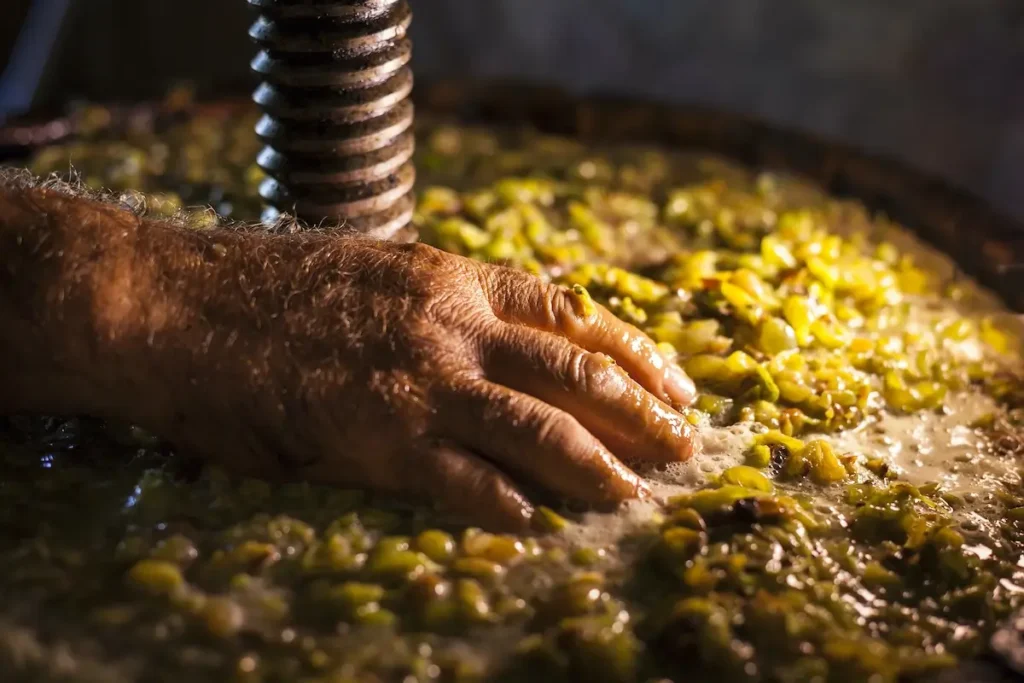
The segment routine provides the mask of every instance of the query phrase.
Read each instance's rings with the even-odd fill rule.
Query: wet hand
[[[256,474],[267,474],[268,462],[304,479],[377,489],[426,501],[487,526],[516,529],[528,524],[533,508],[524,486],[599,505],[648,494],[644,481],[625,464],[686,461],[694,451],[693,427],[673,408],[692,401],[694,385],[677,366],[666,361],[650,339],[586,297],[516,270],[477,263],[424,245],[395,245],[355,239],[299,249],[282,237],[235,250],[216,267],[245,275],[247,254],[262,251],[261,260],[274,266],[248,277],[254,290],[249,319],[230,298],[243,292],[231,284],[219,287],[213,300],[197,304],[205,336],[225,340],[229,328],[238,332],[231,346],[214,343],[192,358],[194,383],[183,387],[178,420],[168,433],[200,452]]]
[[[113,205],[33,187],[28,180],[0,183],[0,265],[15,278],[0,279],[0,367],[8,383],[0,411],[91,414],[133,421],[167,438],[183,452],[222,463],[244,475],[296,478],[379,490],[433,504],[485,526],[515,529],[529,524],[534,491],[596,504],[611,504],[648,493],[644,481],[625,464],[684,461],[694,453],[693,427],[673,407],[691,402],[695,388],[679,368],[665,361],[651,340],[586,297],[515,270],[482,264],[423,245],[402,245],[315,233],[272,235],[258,229],[190,230],[171,223],[141,219]]]

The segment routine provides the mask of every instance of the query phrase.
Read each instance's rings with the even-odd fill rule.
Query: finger
[[[483,380],[478,380],[442,398],[441,420],[452,437],[494,462],[504,470],[529,479],[558,495],[594,504],[614,502],[651,494],[642,478],[620,462],[572,416],[535,398]]]
[[[525,325],[566,337],[587,351],[605,353],[613,358],[642,386],[661,399],[673,405],[690,405],[696,394],[694,383],[679,366],[665,358],[651,339],[637,328],[619,319],[604,307],[565,287],[544,283],[536,277],[506,268],[491,268],[484,271],[491,303],[497,316],[506,321]]]
[[[416,455],[416,471],[411,473],[409,480],[423,498],[432,501],[441,509],[459,518],[493,530],[516,532],[528,529],[534,507],[505,474],[483,459],[460,447],[447,445],[424,446]]]
[[[533,396],[576,417],[584,427],[621,459],[626,461],[669,462],[686,461],[694,454],[694,429],[685,418],[648,392],[605,355],[588,352],[562,338],[527,327],[507,326],[491,345],[484,348],[484,370],[488,379]]]

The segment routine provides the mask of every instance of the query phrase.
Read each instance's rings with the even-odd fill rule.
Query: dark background
[[[837,138],[903,159],[975,190],[1003,209],[1024,218],[1024,3],[1020,0],[410,0],[414,10],[415,70],[420,77],[503,76],[713,105]],[[254,50],[244,33],[253,16],[241,0],[0,0],[0,65],[28,4],[36,5],[35,18],[57,15],[68,4],[68,15],[54,51],[45,39],[45,21],[29,22],[41,29],[24,35],[0,85],[0,112],[58,104],[76,96],[104,100],[159,96],[173,80],[193,79],[210,95],[247,91],[252,85],[246,69]]]

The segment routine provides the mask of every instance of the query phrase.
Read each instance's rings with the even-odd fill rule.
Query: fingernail
[[[690,404],[693,400],[696,394],[696,388],[692,379],[677,365],[673,363],[667,363],[665,371],[665,388],[671,399],[675,402],[684,406]]]
[[[680,454],[680,462],[685,462],[700,454],[702,450],[702,444],[698,430],[686,424],[686,430],[683,439],[683,445]]]

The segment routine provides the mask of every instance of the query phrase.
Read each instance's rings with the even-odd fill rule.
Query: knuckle
[[[616,385],[622,385],[628,377],[622,369],[616,365],[609,355],[601,353],[593,353],[575,348],[570,358],[568,375],[571,382],[578,391],[586,393],[591,392],[604,392]]]
[[[579,390],[585,392],[589,389],[593,375],[593,363],[591,360],[591,354],[578,349],[573,349],[570,353],[566,364],[567,368],[566,373],[567,379]]]
[[[557,331],[567,329],[569,326],[580,322],[576,314],[574,296],[566,287],[559,285],[546,285],[543,297],[543,311],[545,322],[553,329]]]
[[[484,299],[465,285],[466,280],[459,278],[453,278],[448,281],[440,281],[424,290],[421,303],[411,313],[415,316],[451,327],[469,328],[482,326],[496,319]]]
[[[578,422],[571,416],[554,409],[545,412],[539,418],[535,428],[535,437],[538,445],[549,451],[565,453],[570,451],[573,445],[578,439],[581,428]]]
[[[493,501],[507,492],[508,488],[506,483],[498,473],[485,465],[476,464],[463,458],[450,457],[445,460],[445,469],[442,473],[442,477],[452,491],[463,497],[461,505],[476,504],[481,501]]]
[[[494,472],[486,470],[480,470],[477,475],[476,488],[477,492],[487,500],[493,502],[504,498],[508,493],[508,487],[503,479]]]

